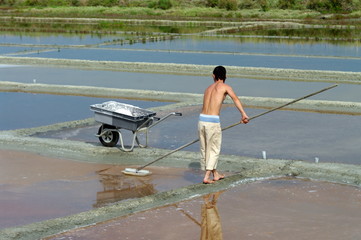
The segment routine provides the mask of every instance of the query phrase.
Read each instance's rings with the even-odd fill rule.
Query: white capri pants
[[[219,157],[221,148],[222,136],[222,132],[219,120],[219,116],[206,115],[200,114],[200,120],[198,124],[198,130],[200,142],[200,148],[201,160],[200,158],[201,169],[205,171],[208,170],[215,170],[217,167]]]

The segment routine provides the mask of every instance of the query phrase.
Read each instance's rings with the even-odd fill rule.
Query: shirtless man
[[[222,138],[222,132],[220,124],[220,119],[219,117],[222,104],[226,96],[229,95],[240,112],[242,117],[240,122],[248,123],[248,117],[240,101],[237,96],[229,85],[225,84],[226,76],[226,69],[222,66],[217,66],[213,72],[213,77],[214,83],[205,90],[203,101],[203,107],[199,118],[198,129],[200,142],[201,164],[201,168],[205,171],[205,175],[203,181],[204,184],[214,183],[214,181],[220,180],[225,177],[216,171],[220,151]],[[213,173],[213,180],[209,179]]]

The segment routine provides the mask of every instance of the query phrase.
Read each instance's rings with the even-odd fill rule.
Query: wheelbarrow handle
[[[153,117],[152,118],[157,121],[149,126],[148,127],[149,130],[152,126],[153,127],[166,119],[171,116],[182,116],[182,113],[176,112],[178,113],[174,112],[172,112],[170,113],[164,117],[163,118]]]

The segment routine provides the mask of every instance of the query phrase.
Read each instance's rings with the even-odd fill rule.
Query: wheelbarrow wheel
[[[104,132],[103,128],[104,129],[116,129],[116,127],[109,125],[101,125],[98,131],[99,139],[99,140],[102,144],[103,145],[107,147],[115,147],[119,140],[119,134],[117,131],[107,130]]]

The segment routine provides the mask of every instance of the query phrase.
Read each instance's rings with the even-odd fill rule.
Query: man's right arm
[[[234,92],[232,88],[229,85],[227,89],[227,94],[229,95],[240,112],[242,116],[242,120],[240,120],[244,123],[248,123],[249,116],[248,118],[248,116],[244,110],[244,109],[241,102],[238,97]]]

